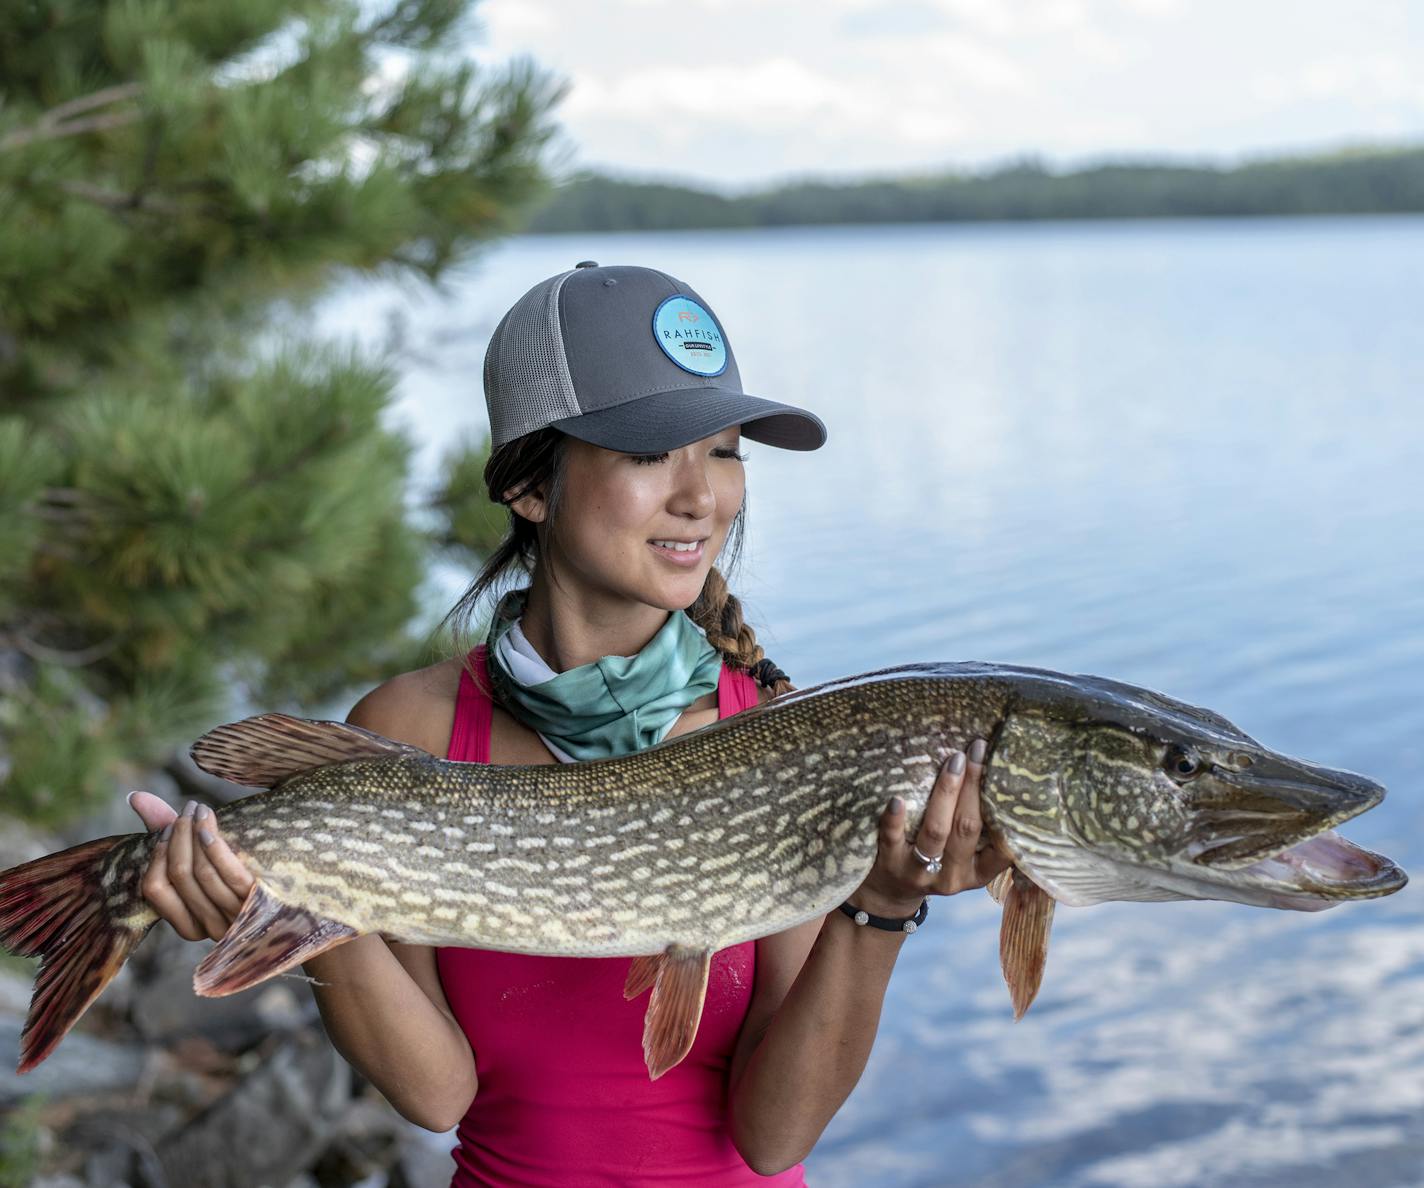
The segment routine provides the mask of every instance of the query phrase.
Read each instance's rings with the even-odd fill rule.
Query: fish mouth
[[[1382,897],[1402,889],[1408,882],[1408,875],[1389,858],[1356,845],[1332,829],[1328,830],[1232,873],[1238,878],[1245,878],[1265,892],[1270,906],[1294,910],[1321,910],[1341,901]]]

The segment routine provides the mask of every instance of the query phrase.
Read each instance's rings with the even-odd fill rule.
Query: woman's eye
[[[728,446],[723,446],[712,449],[712,456],[719,458],[734,459],[744,462],[748,460],[748,455],[741,453],[736,447]],[[667,452],[652,454],[637,454],[629,455],[636,464],[645,465],[663,462],[669,457]]]

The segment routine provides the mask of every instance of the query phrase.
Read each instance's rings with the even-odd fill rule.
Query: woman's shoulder
[[[371,690],[356,703],[347,718],[348,722],[396,740],[419,746],[435,755],[444,756],[449,742],[462,664],[461,658],[454,657],[422,668],[395,675]]]

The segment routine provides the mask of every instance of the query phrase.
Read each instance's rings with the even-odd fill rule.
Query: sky
[[[480,28],[469,55],[487,64],[526,54],[567,80],[571,88],[560,109],[560,154],[567,168],[600,168],[623,175],[690,180],[728,191],[809,175],[838,177],[980,168],[1032,154],[1062,167],[1110,157],[1148,156],[1231,161],[1274,153],[1424,139],[1424,3],[1419,0],[972,0],[484,0],[475,10]]]

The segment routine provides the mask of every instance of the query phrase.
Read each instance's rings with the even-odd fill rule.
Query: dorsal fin
[[[256,787],[272,787],[298,773],[322,766],[362,758],[388,758],[400,755],[428,755],[423,749],[397,742],[349,723],[310,720],[279,713],[270,713],[217,727],[196,740],[189,752],[195,763],[206,772],[238,784]]]

